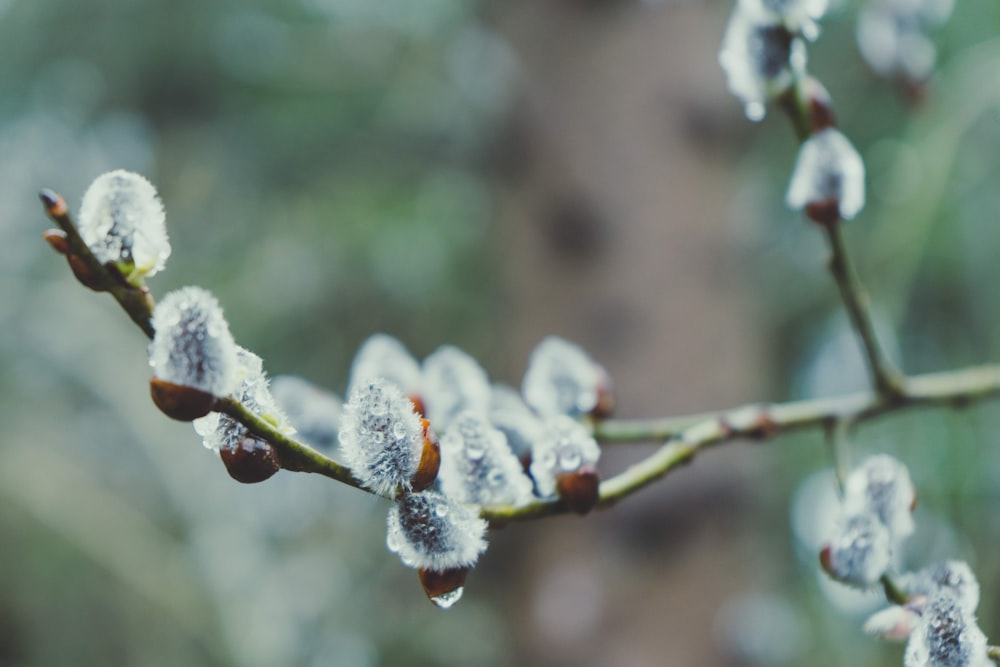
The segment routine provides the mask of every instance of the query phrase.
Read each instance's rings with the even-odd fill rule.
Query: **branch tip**
[[[47,214],[53,218],[65,216],[68,212],[68,208],[64,199],[61,195],[50,189],[46,188],[39,191],[39,197],[42,202]]]

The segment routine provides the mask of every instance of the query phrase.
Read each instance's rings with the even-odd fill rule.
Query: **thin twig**
[[[869,306],[868,296],[855,270],[843,238],[842,222],[823,226],[831,249],[830,268],[853,326],[861,341],[873,383],[879,393],[889,399],[900,396],[904,390],[904,378],[900,371],[894,367],[887,357],[878,341]]]
[[[956,408],[1000,396],[1000,365],[985,365],[965,369],[915,376],[908,381],[906,393],[889,401],[876,392],[863,392],[833,397],[763,405],[756,404],[708,414],[703,420],[670,439],[650,456],[601,484],[598,507],[605,508],[661,478],[682,464],[689,462],[702,448],[748,438],[759,439],[796,431],[827,427],[840,419],[856,424],[891,413],[918,407],[942,406]],[[558,500],[548,500],[519,507],[497,506],[483,508],[481,515],[492,521],[501,522],[534,518],[567,512],[567,508]],[[616,427],[638,438],[640,429],[628,430],[629,421],[618,421]],[[638,421],[636,425],[657,427],[656,423]]]

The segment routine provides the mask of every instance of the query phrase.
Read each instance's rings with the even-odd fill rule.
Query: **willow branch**
[[[683,464],[690,462],[702,449],[743,439],[768,439],[791,432],[832,427],[838,420],[856,424],[907,409],[934,406],[960,408],[976,402],[1000,397],[1000,365],[985,365],[970,368],[911,377],[906,384],[906,392],[889,400],[877,392],[863,392],[833,397],[772,404],[754,404],[707,414],[703,419],[672,437],[650,456],[600,485],[598,507],[606,508],[658,480]],[[481,516],[498,523],[565,513],[567,509],[560,500],[545,500],[522,506],[494,506],[483,508]],[[613,423],[616,430],[639,439],[642,427],[651,427],[650,435],[664,424],[656,422],[619,420]]]
[[[81,238],[62,196],[50,190],[44,190],[39,194],[46,212],[65,234],[66,248],[59,251],[66,255],[77,278],[96,291],[108,292],[150,339],[156,334],[151,322],[155,302],[148,288],[135,286],[126,282],[114,266],[101,264]],[[266,440],[276,449],[282,469],[319,474],[359,489],[360,485],[347,467],[282,432],[247,408],[232,396],[216,399],[213,410],[229,415],[252,433]]]
[[[861,340],[874,385],[879,393],[888,398],[897,397],[903,393],[904,377],[888,359],[878,341],[869,306],[869,299],[857,274],[845,245],[842,232],[842,226],[839,222],[824,227],[831,251],[830,269],[850,318],[853,327]]]

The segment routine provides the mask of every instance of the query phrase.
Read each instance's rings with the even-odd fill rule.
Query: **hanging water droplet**
[[[746,104],[744,108],[744,112],[747,119],[753,122],[760,122],[765,117],[766,111],[765,105],[761,102],[753,101]]]
[[[442,518],[447,516],[449,512],[448,506],[444,503],[440,503],[435,506],[434,512],[437,517]]]
[[[393,553],[397,553],[400,547],[400,537],[397,530],[390,530],[387,535],[386,540],[386,545],[389,551]]]
[[[464,587],[460,586],[451,591],[438,596],[432,597],[430,599],[438,608],[445,609],[449,609],[460,600],[464,592]]]
[[[558,464],[561,469],[568,472],[577,470],[580,466],[582,462],[581,452],[575,447],[567,446],[560,449],[558,456]]]

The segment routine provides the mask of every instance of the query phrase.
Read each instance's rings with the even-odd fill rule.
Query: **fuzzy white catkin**
[[[96,257],[101,263],[113,262],[135,265],[131,272],[135,276],[152,276],[163,268],[171,250],[166,230],[164,209],[154,186],[141,175],[123,170],[116,170],[102,175],[93,181],[84,195],[79,214],[79,234]]]
[[[494,384],[492,388],[489,420],[492,425],[503,433],[512,452],[519,458],[530,455],[536,440],[544,436],[544,425],[538,416],[526,405],[517,391],[505,385]]]
[[[238,386],[234,392],[234,397],[249,410],[274,426],[278,431],[289,435],[296,432],[269,391],[267,377],[263,370],[263,362],[259,356],[241,347],[237,347],[237,377]],[[217,451],[224,449],[235,450],[243,439],[251,435],[245,427],[228,415],[216,412],[211,412],[204,417],[194,420],[193,425],[197,433],[202,436],[204,447]]]
[[[473,509],[439,492],[428,491],[420,493],[407,494],[399,498],[390,510],[387,519],[387,549],[398,554],[403,563],[409,567],[437,571],[472,567],[487,547],[485,536],[487,525]]]
[[[355,388],[344,407],[339,432],[339,439],[346,464],[365,487],[379,494],[392,497],[402,490],[409,490],[412,486],[412,478],[418,469],[423,450],[424,440],[422,419],[414,412],[413,404],[396,385],[382,378],[378,378]]]
[[[850,472],[845,481],[844,496],[844,504],[847,514],[853,514],[868,511],[873,512],[887,528],[894,543],[912,534],[914,529],[912,509],[916,496],[915,490],[905,465],[893,457],[886,455],[876,455],[866,459],[856,468]]]
[[[148,348],[149,362],[156,377],[160,380],[210,393],[217,396],[224,396],[234,390],[237,382],[237,348],[217,300],[207,291],[198,287],[186,287],[169,293],[155,306],[151,320],[155,334]]]
[[[535,441],[530,469],[540,494],[544,496],[556,495],[557,478],[561,475],[578,471],[583,466],[596,463],[600,455],[600,448],[583,425],[566,416],[558,416],[545,421],[545,435]]]
[[[865,169],[861,157],[847,138],[835,128],[830,127],[813,134],[801,146],[787,193],[786,200],[789,207],[798,211],[810,204],[837,201],[840,217],[845,220],[853,219],[865,205]]]
[[[400,341],[389,335],[377,332],[363,342],[353,359],[346,393],[349,397],[356,388],[377,378],[382,378],[394,384],[407,396],[419,395],[422,382],[420,366],[417,361]]]
[[[529,359],[528,367],[522,382],[522,392],[525,402],[542,416],[565,415],[579,415],[589,413],[597,406],[601,387],[607,384],[607,377],[603,368],[592,360],[581,347],[556,336],[549,336],[542,340],[534,349]]]
[[[763,12],[749,10],[741,3],[736,6],[727,25],[718,57],[719,62],[725,74],[729,91],[743,103],[745,114],[749,120],[756,122],[764,118],[766,111],[766,103],[790,84],[794,74],[803,72],[806,64],[806,51],[801,39],[797,37],[775,17]]]
[[[486,372],[473,357],[456,347],[447,345],[440,347],[423,361],[423,397],[426,407],[427,417],[438,432],[443,432],[448,428],[451,421],[462,411],[472,411],[485,416],[489,410],[491,395],[490,383]]]
[[[530,501],[532,494],[531,480],[525,475],[520,462],[510,449],[503,434],[491,425],[485,417],[475,412],[463,412],[453,421],[448,430],[441,439],[441,464],[438,478],[442,492],[463,502],[482,505],[503,504],[519,505]]]
[[[869,513],[842,516],[835,527],[833,536],[829,541],[831,573],[836,579],[844,583],[859,587],[867,587],[877,582],[889,567],[891,560],[891,546],[889,532],[877,517]]]
[[[965,561],[950,560],[940,562],[913,573],[906,574],[898,579],[898,583],[911,595],[921,595],[932,598],[942,591],[950,592],[966,612],[974,613],[980,600],[980,587],[974,573]]]
[[[920,621],[910,636],[904,656],[904,667],[989,667],[994,664],[987,656],[987,641],[973,614],[965,609],[949,592],[943,591],[930,600],[921,615]]]

